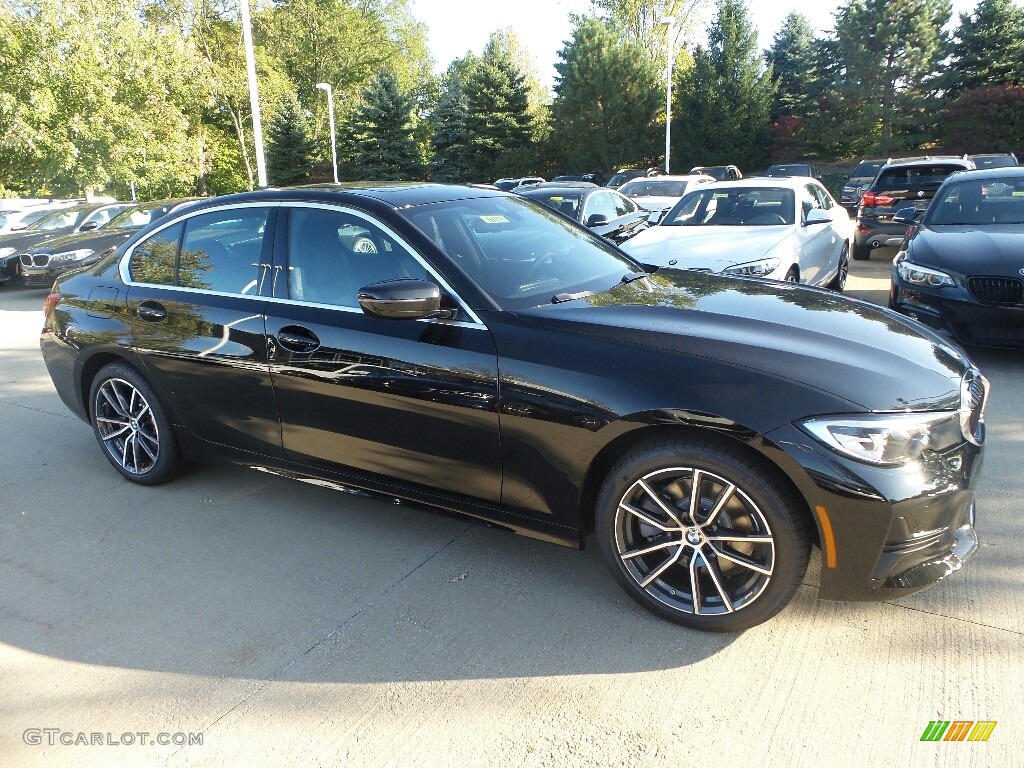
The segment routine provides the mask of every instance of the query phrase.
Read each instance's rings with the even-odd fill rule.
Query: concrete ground
[[[529,540],[463,520],[232,468],[201,468],[168,486],[146,490],[121,480],[103,458],[87,425],[72,417],[56,396],[37,352],[43,291],[0,288],[0,602],[0,766],[586,766],[686,765],[704,759],[726,766],[1018,766],[1024,737],[1024,606],[1020,566],[1024,529],[1019,505],[1024,493],[1024,353],[973,351],[993,385],[987,457],[978,493],[980,550],[965,569],[922,594],[883,605],[817,602],[817,558],[792,604],[774,620],[737,636],[703,634],[676,627],[643,612],[614,585],[593,545],[583,553]],[[992,720],[998,723],[988,742],[920,742],[930,720]],[[853,262],[849,294],[885,303],[890,253],[877,252],[872,262]]]

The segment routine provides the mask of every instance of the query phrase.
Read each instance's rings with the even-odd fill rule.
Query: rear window
[[[885,163],[881,162],[861,162],[856,168],[851,175],[851,177],[860,178],[874,177]]]
[[[951,174],[957,171],[964,170],[963,165],[931,164],[927,165],[904,167],[895,167],[883,171],[875,185],[875,191],[892,191],[910,189],[937,188]]]

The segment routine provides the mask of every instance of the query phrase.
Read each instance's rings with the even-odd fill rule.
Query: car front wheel
[[[610,472],[599,495],[596,524],[599,545],[609,570],[628,594],[649,610],[676,623],[703,630],[740,631],[773,617],[788,603],[800,583],[808,561],[810,547],[806,509],[796,493],[776,470],[739,447],[713,438],[691,437],[640,446],[623,457]]]
[[[842,293],[845,289],[849,271],[849,244],[845,243],[841,251],[836,275],[828,285],[828,288],[836,292]]]
[[[156,394],[142,375],[126,364],[116,363],[104,367],[93,381],[90,392],[90,416],[95,435],[107,459],[122,476],[133,482],[145,485],[155,485],[165,482],[180,473],[185,467],[169,420]]]

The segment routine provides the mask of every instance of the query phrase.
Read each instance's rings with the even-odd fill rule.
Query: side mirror
[[[79,232],[85,232],[95,230],[98,226],[98,222],[91,221],[85,223],[79,227]]]
[[[426,281],[411,279],[396,279],[377,282],[362,287],[358,293],[358,301],[364,313],[370,316],[388,319],[400,319],[413,320],[429,318],[453,319],[457,310],[441,308],[441,290],[437,285]]]
[[[22,231],[28,228],[28,224],[22,223],[16,223],[11,226],[10,229],[11,232]]]
[[[609,217],[603,214],[593,214],[586,220],[586,227],[593,227],[605,224],[610,221]]]
[[[832,211],[818,208],[814,208],[806,214],[805,225],[809,225],[829,223],[834,220]]]
[[[909,206],[898,209],[891,220],[895,223],[910,225],[914,225],[917,221],[918,211],[913,207]]]

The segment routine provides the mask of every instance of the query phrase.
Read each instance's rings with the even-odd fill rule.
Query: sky
[[[412,0],[412,14],[428,27],[430,44],[437,71],[442,72],[453,59],[464,55],[468,51],[480,53],[490,33],[510,26],[532,57],[541,82],[551,87],[555,74],[553,67],[559,50],[571,35],[570,13],[588,13],[591,7],[590,0]],[[761,49],[769,48],[786,15],[793,11],[803,13],[819,34],[833,28],[835,10],[843,4],[840,0],[746,0],[751,18],[759,33]],[[959,13],[972,11],[977,0],[953,0],[953,21],[957,22]]]

